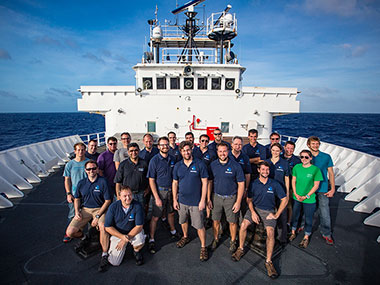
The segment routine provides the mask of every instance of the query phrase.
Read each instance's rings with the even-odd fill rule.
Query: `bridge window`
[[[229,133],[229,122],[221,122],[221,132],[224,133]]]
[[[235,88],[235,79],[233,78],[226,78],[225,85],[225,90],[234,90]]]
[[[164,77],[158,77],[157,80],[157,89],[166,89],[166,78]]]
[[[150,77],[148,78],[143,78],[143,89],[153,89],[152,78]]]
[[[221,90],[221,78],[212,78],[212,90]]]
[[[194,89],[194,79],[192,78],[184,78],[184,89]]]
[[[199,78],[198,79],[198,89],[203,90],[207,90],[207,78],[205,77],[201,77]]]
[[[170,89],[180,89],[180,78],[178,77],[174,77],[176,78],[170,78]]]

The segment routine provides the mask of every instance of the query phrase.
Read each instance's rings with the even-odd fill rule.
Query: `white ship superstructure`
[[[260,138],[268,138],[272,130],[272,116],[299,112],[298,92],[297,88],[257,87],[244,87],[242,83],[245,68],[239,64],[238,57],[230,50],[233,46],[232,40],[237,34],[237,20],[234,14],[229,13],[230,5],[224,11],[211,14],[206,23],[202,23],[196,17],[194,6],[204,1],[194,0],[173,11],[173,15],[184,11],[187,18],[184,25],[172,25],[167,21],[161,26],[157,19],[148,21],[150,28],[149,50],[145,52],[141,62],[133,67],[136,73],[136,86],[81,86],[79,90],[83,96],[78,101],[78,110],[83,111],[100,113],[105,116],[107,137],[125,131],[132,133],[154,133],[162,136],[171,131],[176,132],[178,137],[183,138],[186,132],[191,131],[197,136],[203,133],[212,134],[212,129],[220,128],[225,136],[246,135],[248,130],[252,128],[258,129]]]

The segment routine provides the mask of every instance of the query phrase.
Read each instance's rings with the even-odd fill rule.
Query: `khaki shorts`
[[[235,195],[227,197],[223,197],[215,193],[213,195],[213,208],[211,212],[212,216],[212,220],[215,220],[220,221],[222,216],[223,211],[224,212],[226,217],[227,222],[232,223],[237,223],[238,221],[239,213],[233,213],[232,208],[236,201],[237,196]]]
[[[162,207],[157,207],[157,206],[154,198],[152,209],[152,215],[155,217],[161,217],[163,211],[165,208],[167,213],[171,213],[174,211],[173,204],[173,198],[172,191],[170,190],[158,190],[158,195],[159,195],[162,202]]]
[[[88,208],[84,207],[81,209],[82,219],[80,220],[76,220],[78,219],[73,218],[69,226],[75,227],[80,229],[81,231],[86,226],[88,222],[95,218],[95,217],[99,212],[100,208]],[[103,225],[105,221],[105,217],[106,213],[102,213],[104,214],[100,217],[98,222]]]
[[[275,228],[276,226],[277,220],[275,219],[266,219],[266,218],[270,213],[274,213],[274,211],[263,210],[258,208],[255,208],[256,214],[260,217],[260,221],[262,221],[264,225],[265,229],[266,227],[270,227]],[[249,221],[251,224],[254,223],[252,219],[252,214],[249,208],[244,217],[244,219]]]
[[[127,246],[123,246],[125,247],[120,250],[117,250],[116,247],[120,240],[120,239],[114,236],[110,236],[110,244],[108,254],[109,254],[108,259],[109,263],[114,266],[119,266],[121,263],[123,259],[126,249]],[[133,238],[130,243],[134,248],[142,245],[145,244],[145,237],[144,230],[143,230]]]
[[[179,216],[179,224],[183,224],[187,222],[188,222],[188,217],[190,216],[191,221],[191,225],[196,229],[198,230],[204,228],[204,217],[203,210],[199,212],[199,207],[197,206],[192,206],[186,205],[179,203],[180,208],[178,212]]]

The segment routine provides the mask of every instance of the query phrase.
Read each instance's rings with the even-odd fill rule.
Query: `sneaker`
[[[200,254],[200,261],[207,261],[208,259],[208,252],[206,247],[201,247]]]
[[[176,244],[177,248],[183,248],[186,244],[190,242],[190,239],[187,237],[182,237]]]
[[[63,242],[66,243],[68,243],[73,239],[71,238],[67,235],[65,234],[63,238]]]
[[[181,235],[177,230],[175,234],[170,233],[171,239],[178,240],[181,238]]]
[[[303,248],[307,248],[307,247],[309,243],[309,239],[305,239],[305,238],[300,242],[299,247]]]
[[[139,251],[140,252],[133,251],[135,258],[136,262],[136,266],[137,265],[139,266],[143,264],[143,257],[141,252]]]
[[[265,266],[267,270],[267,273],[270,278],[274,279],[278,277],[278,274],[272,262],[273,261],[268,261],[270,262],[265,262]]]
[[[155,254],[156,252],[155,246],[155,242],[154,241],[150,241],[149,244],[149,251],[151,254]]]
[[[334,242],[331,236],[323,236],[323,235],[321,236],[325,239],[326,243],[326,244],[330,245],[334,245]]]
[[[211,244],[210,246],[210,250],[213,251],[217,248],[219,244],[219,240],[216,240],[214,239]]]
[[[244,249],[241,249],[240,247],[234,252],[236,253],[233,253],[231,257],[233,261],[239,261],[244,254]]]
[[[289,238],[289,240],[290,242],[294,240],[296,238],[296,234],[294,233],[292,233]]]
[[[109,264],[108,259],[108,255],[105,255],[101,257],[101,260],[98,268],[98,272],[102,272],[106,271],[107,268]]]
[[[78,253],[84,249],[90,242],[90,240],[86,238],[87,239],[80,240],[80,241],[75,247],[75,252]]]
[[[232,241],[231,239],[230,244],[229,250],[231,254],[235,252],[237,248],[237,244],[236,240]]]

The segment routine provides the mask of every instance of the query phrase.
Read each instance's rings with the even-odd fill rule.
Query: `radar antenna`
[[[188,58],[188,62],[192,62],[193,50],[197,56],[199,62],[199,51],[194,40],[195,36],[201,28],[196,24],[195,17],[198,13],[194,11],[194,7],[205,1],[206,0],[192,0],[179,7],[172,11],[173,14],[176,15],[186,10],[188,11],[184,13],[188,18],[185,23],[180,29],[186,34],[187,40],[183,49],[180,56],[179,55],[178,63],[180,62],[187,52]]]

